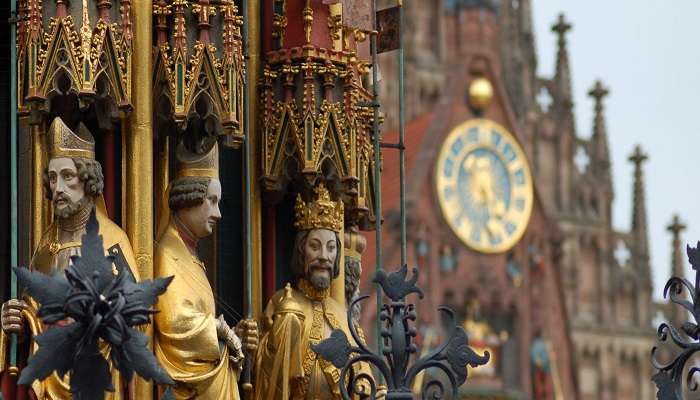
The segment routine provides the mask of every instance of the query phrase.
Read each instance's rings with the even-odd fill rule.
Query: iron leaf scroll
[[[657,400],[679,400],[683,399],[684,386],[691,393],[697,393],[698,387],[695,376],[700,370],[698,366],[691,366],[684,375],[684,371],[689,362],[700,349],[700,289],[699,285],[700,253],[700,241],[695,248],[687,246],[687,256],[696,275],[695,284],[681,277],[673,277],[669,279],[664,288],[664,298],[669,298],[677,306],[683,307],[692,316],[692,320],[686,322],[680,327],[676,327],[672,323],[666,322],[660,324],[657,331],[657,337],[660,342],[672,344],[680,350],[673,360],[667,363],[663,363],[658,361],[659,349],[658,345],[653,347],[651,353],[651,362],[658,371],[652,378],[658,390],[657,395]],[[687,291],[690,301],[683,295]]]
[[[388,274],[380,270],[376,275],[374,281],[380,285],[385,295],[391,300],[389,304],[384,304],[379,317],[385,324],[380,334],[385,340],[385,347],[382,355],[375,354],[365,345],[358,334],[352,319],[352,310],[358,302],[370,297],[363,296],[354,300],[348,308],[347,318],[350,331],[356,346],[352,345],[342,330],[334,330],[328,338],[312,347],[317,354],[341,370],[340,389],[343,398],[347,400],[352,398],[347,388],[354,389],[357,380],[371,378],[364,376],[352,376],[348,382],[348,375],[355,364],[365,362],[373,365],[379,371],[387,385],[386,399],[413,399],[412,384],[418,374],[429,368],[443,372],[450,384],[453,396],[457,396],[459,387],[465,382],[468,374],[467,366],[476,367],[486,364],[490,358],[490,354],[478,355],[469,345],[467,334],[462,327],[457,325],[454,312],[446,306],[438,309],[448,317],[449,339],[428,354],[419,358],[410,366],[410,358],[417,350],[415,343],[416,330],[413,325],[417,317],[414,304],[406,303],[405,296],[415,292],[422,299],[423,293],[415,284],[418,278],[418,270],[414,267],[412,277],[406,280],[408,269],[405,265],[398,270]],[[441,380],[433,379],[423,385],[422,398],[440,399],[444,397],[446,390]],[[375,399],[377,395],[377,388],[372,380],[372,384],[370,399]]]

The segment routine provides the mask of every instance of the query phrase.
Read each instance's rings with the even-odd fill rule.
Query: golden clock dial
[[[438,200],[445,220],[461,241],[474,250],[486,253],[500,253],[510,249],[520,240],[528,225],[533,207],[533,189],[532,176],[526,156],[519,144],[506,128],[490,120],[474,119],[463,123],[452,130],[443,144],[436,165],[436,187]]]

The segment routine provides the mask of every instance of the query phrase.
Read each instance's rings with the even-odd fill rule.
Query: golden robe
[[[85,228],[73,232],[71,241],[62,243],[57,240],[57,223],[55,220],[43,234],[39,244],[32,257],[30,268],[51,275],[55,270],[62,271],[69,266],[70,256],[79,254],[81,237],[85,232]],[[138,272],[132,248],[125,232],[107,216],[102,199],[98,198],[95,209],[99,228],[98,234],[102,235],[105,252],[117,257],[122,257],[128,264],[135,279],[139,279]],[[34,381],[31,387],[39,400],[55,400],[72,399],[68,374],[62,381],[55,372],[42,381]],[[30,351],[33,355],[38,349],[38,345],[32,339],[47,329],[37,316],[38,305],[31,297],[25,296],[24,301],[30,306],[22,312],[27,322],[28,332],[31,338]],[[106,392],[105,400],[124,400],[119,370],[112,369],[113,384],[115,389],[114,393]],[[109,346],[100,346],[102,352],[109,362]],[[6,366],[4,361],[0,356],[0,373],[4,370]],[[9,339],[2,337],[0,342],[9,343]],[[1,329],[0,335],[5,336]],[[115,274],[117,270],[115,265]]]
[[[238,371],[229,360],[227,347],[219,342],[217,335],[215,312],[215,303],[212,290],[206,275],[203,263],[191,254],[172,220],[158,241],[154,262],[154,275],[161,278],[175,276],[168,289],[159,299],[157,306],[155,337],[155,354],[162,366],[176,383],[173,393],[177,399],[221,400],[239,400]]]
[[[329,290],[317,290],[307,281],[302,279],[299,283],[299,289],[293,288],[288,284],[286,288],[277,292],[267,305],[262,323],[261,341],[256,356],[256,400],[324,400],[341,399],[339,382],[340,378],[340,370],[327,361],[318,357],[310,346],[329,337],[333,329],[340,329],[344,331],[349,341],[354,343],[347,323],[346,308],[329,296]],[[371,373],[368,364],[355,364],[354,372]],[[368,390],[368,385],[361,385],[364,389]]]

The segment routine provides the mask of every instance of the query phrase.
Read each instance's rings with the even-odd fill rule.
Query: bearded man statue
[[[339,276],[341,243],[339,235],[343,227],[344,215],[342,202],[332,201],[328,190],[321,184],[315,190],[315,199],[308,203],[297,197],[295,208],[295,226],[297,232],[290,266],[296,278],[295,286],[289,284],[275,294],[267,305],[261,326],[262,337],[256,356],[256,400],[293,400],[340,399],[340,371],[329,362],[318,357],[311,346],[329,337],[333,329],[341,329],[351,339],[345,306],[330,296],[331,282]],[[359,384],[355,385],[354,392],[369,392],[369,383],[358,380]],[[353,373],[371,373],[367,364],[359,364]]]
[[[229,326],[222,315],[215,317],[216,305],[213,291],[207,277],[204,263],[197,256],[198,241],[212,234],[215,226],[221,218],[219,207],[222,191],[218,173],[218,147],[215,141],[207,153],[199,154],[188,152],[182,144],[177,149],[178,169],[176,178],[171,184],[166,194],[168,207],[161,218],[154,263],[154,276],[159,277],[175,276],[166,293],[160,296],[157,304],[155,353],[161,364],[175,382],[172,392],[176,399],[223,400],[239,400],[238,380],[244,359],[244,351],[254,351],[257,347],[257,322],[243,320],[234,328]]]
[[[82,122],[75,133],[58,117],[53,120],[48,133],[49,164],[44,174],[44,183],[47,198],[52,202],[54,219],[52,223],[44,233],[31,259],[30,268],[46,274],[62,273],[70,264],[72,256],[79,255],[82,235],[86,233],[86,225],[91,214],[95,213],[99,228],[98,234],[103,237],[105,252],[115,257],[113,274],[126,274],[132,279],[139,279],[132,248],[124,231],[108,218],[102,194],[104,185],[101,165],[95,158],[95,141]],[[7,344],[9,335],[16,334],[20,342],[28,343],[30,355],[35,353],[38,348],[33,338],[51,327],[43,324],[36,314],[39,306],[31,297],[26,296],[21,299],[10,300],[2,304],[0,344]],[[43,381],[35,381],[30,388],[38,400],[72,399],[68,375],[63,379],[54,373]],[[127,383],[121,381],[119,371],[112,367],[113,386],[117,389],[112,393],[107,393],[106,399],[118,400],[130,397],[123,392]],[[106,356],[109,351],[109,346],[103,344],[99,347]],[[63,321],[58,324],[71,323]],[[4,366],[0,365],[1,372]]]

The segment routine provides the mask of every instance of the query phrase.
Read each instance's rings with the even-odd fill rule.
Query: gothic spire
[[[634,165],[633,203],[632,222],[632,233],[634,240],[633,256],[635,261],[636,268],[644,268],[644,272],[651,274],[648,270],[649,261],[647,223],[645,193],[643,177],[642,165],[648,158],[638,144],[629,159]]]
[[[678,215],[674,214],[672,221],[667,227],[667,229],[672,235],[672,249],[671,272],[671,276],[683,277],[683,262],[684,258],[680,235],[687,227],[680,219]]]
[[[609,173],[610,162],[604,112],[603,100],[610,92],[602,83],[599,79],[588,93],[594,100],[594,115],[593,133],[591,141],[593,163],[604,173]]]
[[[532,14],[530,0],[521,0],[519,4],[519,8],[520,30],[523,34],[528,35],[531,37],[533,36],[533,31]]]
[[[531,68],[531,78],[534,82],[537,65],[537,59],[535,45],[534,32],[532,18],[531,0],[520,0],[520,3],[518,11],[520,30],[522,37],[525,54],[526,62],[530,64]]]
[[[572,27],[565,19],[564,15],[560,13],[557,23],[551,27],[552,31],[556,33],[558,37],[558,51],[557,55],[555,79],[557,96],[564,106],[571,106],[572,100],[572,94],[569,61],[566,38],[566,34]]]
[[[675,214],[671,222],[667,227],[667,229],[672,235],[672,245],[671,268],[671,276],[683,278],[684,274],[683,271],[683,249],[681,245],[681,240],[680,236],[682,231],[686,229],[686,225],[682,223],[682,222],[677,214]],[[668,316],[671,322],[676,326],[681,326],[683,323],[687,313],[679,307],[670,307],[671,315]]]

